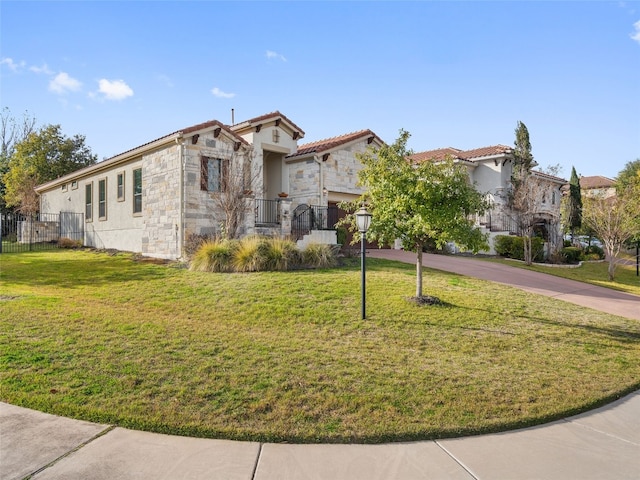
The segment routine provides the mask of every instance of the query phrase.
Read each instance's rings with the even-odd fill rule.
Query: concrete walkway
[[[0,480],[32,479],[36,480],[55,479],[165,479],[322,480],[503,479],[507,480],[538,479],[555,480],[640,479],[640,392],[636,392],[602,408],[542,426],[497,434],[434,441],[373,445],[310,445],[266,444],[180,437],[135,431],[54,416],[0,402]],[[425,255],[426,266],[505,283],[530,291],[616,314],[640,319],[640,298],[529,271],[467,258],[433,255]],[[414,263],[413,255],[405,252],[375,250],[368,254]]]
[[[530,292],[558,299],[608,313],[634,319],[640,320],[640,296],[630,294],[546,274],[506,265],[462,256],[423,254],[423,265],[427,267],[473,277],[505,284]],[[368,257],[382,258],[415,264],[417,254],[400,250],[378,249],[367,250]]]
[[[373,445],[310,445],[266,444],[181,437],[141,432],[58,417],[0,402],[0,478],[4,480],[32,479],[36,480],[199,479],[216,480],[353,480],[472,479],[619,480],[640,478],[640,393],[636,392],[600,409],[543,426],[504,433],[435,441]]]

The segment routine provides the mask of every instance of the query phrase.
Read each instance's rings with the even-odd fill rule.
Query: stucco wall
[[[93,184],[93,215],[91,220],[85,220],[85,233],[84,244],[98,248],[113,248],[126,251],[142,252],[142,232],[144,221],[143,216],[134,216],[133,211],[133,170],[143,166],[142,157],[127,163],[116,166],[109,170],[95,173],[70,181],[63,185],[41,194],[41,212],[46,213],[57,213],[64,212],[85,213],[85,188],[87,184]],[[98,182],[106,178],[106,216],[103,220],[98,218]],[[125,178],[124,191],[124,200],[119,201],[117,197],[117,173],[124,173]],[[143,210],[144,208],[144,197],[145,175],[143,167]]]

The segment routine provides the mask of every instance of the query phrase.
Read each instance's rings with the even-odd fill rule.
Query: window
[[[106,178],[98,181],[98,206],[99,220],[105,220],[107,213],[107,208],[106,185]]]
[[[88,183],[85,187],[85,221],[92,221],[92,183]]]
[[[71,188],[75,190],[76,189],[78,189],[78,181],[75,180],[71,182]]]
[[[124,201],[125,199],[125,184],[124,182],[125,178],[125,174],[126,173],[122,172],[117,174],[117,200],[120,201]]]
[[[551,199],[552,205],[555,205],[556,203],[556,192],[554,189],[552,192],[552,195]]]
[[[142,169],[140,168],[133,171],[133,214],[140,214],[142,211]]]
[[[68,185],[66,182],[64,185],[63,183],[61,188],[63,192],[66,192],[68,189]]]
[[[225,173],[225,162],[221,159],[217,158],[203,157],[201,159],[201,190],[212,192],[219,192],[223,191],[223,176]]]

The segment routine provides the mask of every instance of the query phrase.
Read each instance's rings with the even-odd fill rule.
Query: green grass
[[[0,255],[0,399],[10,403],[77,418],[164,433],[246,440],[306,442],[377,442],[440,438],[510,429],[544,422],[591,408],[640,387],[640,323],[483,281],[425,269],[424,293],[440,297],[446,305],[421,307],[404,299],[413,294],[415,277],[412,265],[369,259],[367,275],[367,320],[360,320],[360,274],[358,261],[346,267],[323,270],[237,274],[213,274],[136,261],[130,255],[110,255],[81,251],[57,251]]]
[[[489,261],[497,261],[511,266],[515,266],[570,279],[617,290],[637,295],[640,295],[640,277],[636,275],[636,269],[635,264],[631,265],[618,264],[616,268],[614,281],[609,281],[607,271],[608,265],[608,261],[598,262],[584,262],[580,267],[572,268],[538,265],[527,266],[523,263],[509,260],[499,260],[493,259]]]

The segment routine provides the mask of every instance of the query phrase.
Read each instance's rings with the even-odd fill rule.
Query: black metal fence
[[[490,211],[478,217],[478,223],[493,232],[499,232],[501,231],[508,232],[513,235],[519,234],[520,229],[517,221],[514,217],[502,212],[494,212]]]
[[[57,214],[49,213],[41,213],[30,215],[17,214],[13,213],[0,214],[0,253],[12,253],[39,250],[55,249],[64,246],[82,245],[84,238],[84,215],[80,213],[62,212]]]
[[[276,200],[255,199],[255,221],[256,225],[274,225],[280,223],[279,210],[279,201]]]
[[[335,230],[335,226],[339,219],[339,209],[335,206],[317,206],[302,204],[293,210],[292,219],[292,237],[296,239],[300,239],[312,230]]]

